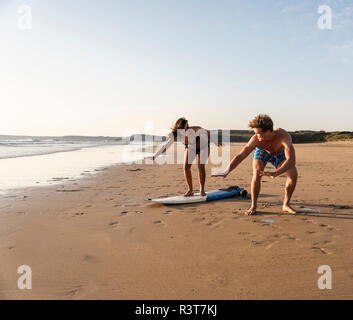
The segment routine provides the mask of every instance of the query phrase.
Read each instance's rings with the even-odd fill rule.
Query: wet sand
[[[320,144],[296,145],[299,180],[292,204],[300,213],[294,216],[281,213],[285,177],[263,179],[258,215],[249,217],[243,214],[250,205],[250,199],[232,198],[207,203],[166,207],[150,203],[145,199],[185,193],[182,165],[121,165],[110,167],[93,176],[87,172],[85,178],[53,186],[23,189],[2,196],[0,202],[0,299],[256,299],[353,299],[353,202],[352,193],[353,143],[328,143]],[[210,177],[211,166],[207,166],[207,190],[239,185],[250,191],[252,170],[250,157],[225,179]],[[17,267],[28,264],[32,270],[32,290],[19,290],[17,286]],[[329,265],[332,270],[332,290],[319,290],[316,282],[320,276],[317,272],[320,265]],[[197,167],[193,166],[193,179],[197,190]],[[242,146],[233,146],[231,154],[238,152]]]

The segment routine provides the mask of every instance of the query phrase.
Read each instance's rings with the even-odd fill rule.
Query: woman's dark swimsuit
[[[201,148],[200,143],[200,136],[196,136],[196,155],[200,155]],[[210,140],[208,137],[208,150],[210,150]],[[186,150],[189,146],[188,143],[185,143],[185,148]],[[190,145],[190,146],[194,147],[195,145],[194,144]]]

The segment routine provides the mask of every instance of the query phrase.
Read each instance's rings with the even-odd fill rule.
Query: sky
[[[166,132],[179,117],[186,117],[191,125],[198,125],[210,129],[247,129],[248,122],[259,113],[267,113],[273,118],[275,126],[290,130],[353,130],[353,2],[349,0],[254,0],[250,1],[224,0],[64,0],[57,1],[36,0],[0,0],[0,99],[1,115],[0,134],[27,135],[101,135],[118,136],[141,132],[158,134]],[[327,4],[332,9],[332,30],[320,30],[318,7]],[[31,11],[32,25],[28,28],[28,7]]]

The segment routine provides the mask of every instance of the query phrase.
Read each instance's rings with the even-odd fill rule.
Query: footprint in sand
[[[67,292],[67,295],[71,297],[75,297],[78,296],[82,288],[82,286],[77,286],[79,287],[76,287],[72,289]]]
[[[213,275],[208,275],[206,279],[205,279],[208,286],[215,287],[219,287],[219,286],[223,287],[227,285],[228,282],[226,277],[225,277],[221,275],[215,274],[211,274]]]
[[[321,213],[321,211],[317,209],[307,208],[303,206],[300,206],[300,208],[298,212],[297,212],[298,214],[313,213]]]
[[[303,221],[308,224],[316,224],[312,219],[304,218],[302,218]]]
[[[273,230],[280,229],[280,227],[278,226],[274,226],[273,224],[267,223],[261,223],[260,226],[265,227],[266,227]]]
[[[199,217],[195,218],[191,221],[194,222],[201,222],[205,220],[205,218],[203,217]]]
[[[313,246],[311,249],[313,249],[313,250],[318,252],[322,254],[330,254],[332,253],[327,250],[328,249]]]
[[[273,246],[274,245],[278,243],[282,240],[290,240],[292,241],[297,240],[301,240],[297,238],[290,234],[284,233],[286,234],[275,234],[270,236],[270,237],[264,242],[269,243],[266,247],[266,249],[271,249]]]
[[[116,228],[118,226],[118,222],[116,221],[109,223],[108,225],[113,228]]]
[[[122,211],[121,213],[120,211],[120,215],[124,216],[125,215],[129,212],[125,211]]]
[[[328,225],[321,223],[323,224],[318,225],[323,228],[328,228],[329,231],[333,231],[336,230],[337,232],[337,229],[335,227]]]
[[[83,256],[83,260],[87,262],[93,262],[97,261],[97,259],[94,255],[88,254],[87,254]]]
[[[209,222],[205,224],[208,226],[212,226],[217,224],[221,222],[223,220],[221,219],[214,219]]]
[[[76,216],[82,216],[87,214],[83,212],[79,212],[74,214]]]
[[[286,234],[281,234],[280,237],[280,239],[287,240],[297,240],[297,238],[296,238],[290,234],[284,233]]]
[[[278,243],[280,241],[276,240],[274,241],[267,246],[266,248],[267,250],[272,248],[273,246],[274,245]]]
[[[165,226],[166,225],[163,221],[159,220],[157,220],[152,223],[159,226]]]
[[[192,288],[191,291],[192,294],[195,295],[197,294],[197,290],[194,288]]]
[[[268,227],[271,225],[267,223],[262,223],[261,226],[264,227]]]
[[[290,238],[290,234],[288,233],[283,233],[280,235],[280,239],[288,239],[289,236]]]
[[[331,243],[332,245],[333,242],[329,240],[325,240],[321,242],[323,243],[321,244],[327,244]]]
[[[324,240],[319,242],[314,242],[311,244],[315,247],[322,247],[322,246],[330,244],[334,244],[335,243],[329,240]]]
[[[61,189],[55,191],[58,192],[68,193],[72,192],[79,192],[84,190],[80,189],[64,189],[60,190]]]
[[[254,245],[260,245],[264,243],[261,241],[251,240],[251,243]]]

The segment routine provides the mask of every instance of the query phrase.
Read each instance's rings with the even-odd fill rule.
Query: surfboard
[[[214,190],[206,192],[206,196],[202,196],[198,193],[194,194],[194,196],[186,197],[182,195],[170,197],[161,198],[157,199],[147,199],[152,202],[159,203],[168,205],[177,204],[186,204],[197,203],[222,199],[238,195],[241,195],[246,198],[247,191],[237,186],[233,186],[226,189],[222,189]]]

